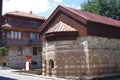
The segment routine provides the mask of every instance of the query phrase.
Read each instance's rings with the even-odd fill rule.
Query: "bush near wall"
[[[9,50],[9,47],[0,47],[0,56],[5,56],[7,51]]]

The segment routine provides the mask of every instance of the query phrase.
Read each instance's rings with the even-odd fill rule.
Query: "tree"
[[[119,11],[120,7],[120,0],[87,0],[89,1],[85,2],[81,5],[81,9],[85,11],[86,11],[96,14],[104,16],[110,17],[114,19],[120,20],[120,9]]]

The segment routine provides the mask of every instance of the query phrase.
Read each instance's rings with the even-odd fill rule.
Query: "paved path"
[[[22,74],[17,72],[13,72],[17,70],[12,69],[7,69],[5,70],[0,70],[0,80],[66,80],[64,79],[54,78],[42,76],[42,75],[28,74]]]

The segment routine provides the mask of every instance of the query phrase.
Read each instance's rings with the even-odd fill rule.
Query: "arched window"
[[[49,64],[50,68],[54,68],[54,61],[53,60],[49,60]]]

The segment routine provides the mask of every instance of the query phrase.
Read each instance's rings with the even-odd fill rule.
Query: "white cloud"
[[[62,2],[62,0],[53,0],[58,3]]]
[[[74,8],[77,9],[81,10],[81,6],[77,6],[77,7]]]
[[[40,13],[45,12],[50,9],[51,9],[51,2],[50,4],[49,0],[3,0],[3,14],[7,12],[18,10],[16,11],[22,11],[26,12],[33,11],[33,13]]]
[[[77,6],[74,4],[73,3],[70,7],[77,9],[81,9],[81,6],[79,6],[81,5]]]

